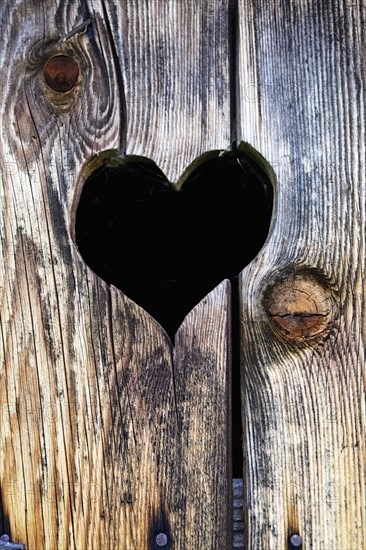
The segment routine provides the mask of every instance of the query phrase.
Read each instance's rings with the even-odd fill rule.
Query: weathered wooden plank
[[[194,547],[201,548],[231,548],[232,521],[230,516],[232,484],[230,444],[231,422],[229,411],[231,397],[230,390],[230,281],[224,281],[191,311],[178,331],[175,338],[174,361],[175,387],[178,419],[179,445],[176,452],[172,449],[169,453],[175,466],[174,471],[175,491],[180,497],[179,506],[175,505],[176,515],[176,548]],[[177,480],[177,463],[181,474]],[[185,514],[180,513],[183,507]]]
[[[120,482],[120,488],[115,488],[116,497],[129,486],[128,494],[140,496],[126,525],[115,540],[126,540],[126,547],[142,548],[147,546],[146,532],[151,548],[159,547],[154,542],[159,533],[167,536],[168,547],[177,548],[194,547],[203,548],[230,547],[232,525],[230,516],[231,496],[230,417],[228,412],[230,400],[230,282],[224,281],[190,312],[177,332],[172,362],[166,351],[166,343],[150,337],[144,339],[141,327],[144,317],[138,307],[131,302],[126,308],[126,299],[115,290],[114,313],[113,318],[123,320],[126,336],[114,340],[115,354],[119,359],[120,389],[128,388],[128,400],[133,420],[134,441],[130,449],[121,448],[121,456],[117,453],[111,455],[111,462],[118,471],[122,462],[132,464]],[[125,423],[126,414],[116,412],[117,426]],[[124,539],[127,530],[132,532],[130,539]],[[146,323],[151,324],[151,319],[145,313]]]
[[[1,346],[0,359],[2,429],[0,434],[1,528],[28,548],[57,549],[110,547],[130,550],[157,546],[156,534],[167,534],[170,548],[224,548],[230,545],[228,440],[228,285],[224,282],[191,313],[178,335],[173,366],[171,345],[161,327],[125,296],[96,277],[83,263],[72,238],[76,203],[85,177],[103,159],[102,150],[113,149],[150,156],[174,180],[197,155],[212,148],[227,147],[230,132],[228,87],[227,10],[226,2],[191,2],[47,2],[15,0],[1,5],[0,68],[3,86],[0,153],[1,184],[0,277]],[[73,57],[80,66],[80,82],[65,95],[51,90],[43,80],[43,67],[48,58],[58,53]],[[57,40],[87,19],[91,21],[85,33],[79,33],[62,43]]]
[[[365,39],[365,4],[343,0],[296,2],[255,1],[239,0],[239,37],[238,138],[248,140],[272,163],[278,175],[276,206],[271,232],[265,247],[241,276],[243,383],[243,419],[245,424],[246,548],[286,549],[290,535],[300,534],[304,548],[366,548],[365,527],[365,283],[365,61],[363,51]]]
[[[129,0],[125,2],[105,3],[105,9],[110,21],[116,55],[122,68],[126,113],[125,143],[127,154],[143,155],[153,159],[171,181],[176,181],[196,157],[211,150],[228,148],[231,139],[230,116],[230,90],[229,9],[228,2],[223,0],[199,0],[193,3],[189,0],[157,0],[141,1]]]

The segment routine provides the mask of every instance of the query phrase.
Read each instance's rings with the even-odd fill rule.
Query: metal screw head
[[[44,67],[44,76],[47,84],[54,90],[58,92],[65,92],[71,90],[77,83],[79,75],[79,66],[73,58],[63,55],[57,55],[48,60]]]
[[[156,536],[155,540],[156,544],[160,547],[166,546],[168,542],[168,538],[166,534],[164,533],[160,533]]]
[[[290,538],[290,547],[293,548],[300,548],[302,545],[302,540],[301,536],[297,534],[293,534]]]

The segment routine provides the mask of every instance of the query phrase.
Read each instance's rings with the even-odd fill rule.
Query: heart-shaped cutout
[[[266,240],[271,218],[274,174],[270,166],[260,154],[247,143],[242,142],[234,151],[215,151],[196,160],[189,168],[176,186],[170,183],[154,162],[144,157],[128,156],[123,158],[112,156],[89,176],[83,187],[76,215],[76,242],[85,261],[101,278],[119,288],[154,317],[172,338],[184,318],[198,302],[225,278],[234,278],[257,254]]]

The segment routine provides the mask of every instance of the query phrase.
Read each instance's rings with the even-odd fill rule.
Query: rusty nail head
[[[72,89],[77,84],[79,73],[79,67],[75,60],[68,56],[62,55],[57,55],[48,60],[44,67],[44,76],[47,83],[52,89],[58,92],[66,92]]]

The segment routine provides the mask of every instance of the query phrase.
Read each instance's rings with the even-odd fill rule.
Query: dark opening
[[[101,166],[88,178],[83,188],[76,216],[76,242],[85,261],[100,277],[124,291],[126,295],[151,314],[164,328],[172,340],[183,319],[200,300],[226,278],[233,280],[233,340],[233,443],[234,477],[242,477],[242,457],[241,453],[239,344],[238,340],[239,320],[237,284],[236,279],[241,270],[254,258],[264,244],[269,230],[272,208],[272,187],[268,172],[259,154],[245,144],[238,149],[207,160],[194,169],[178,192],[153,162],[141,157],[128,157]]]

